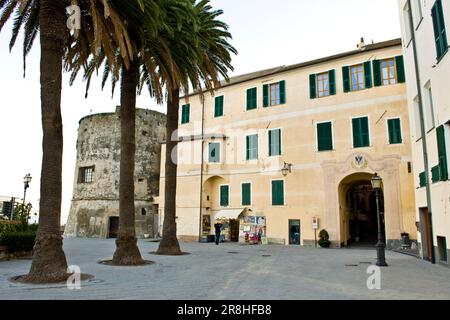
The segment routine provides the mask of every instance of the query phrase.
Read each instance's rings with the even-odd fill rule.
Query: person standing
[[[220,241],[222,228],[224,226],[219,222],[214,225],[215,229],[216,243],[216,245],[219,245]]]

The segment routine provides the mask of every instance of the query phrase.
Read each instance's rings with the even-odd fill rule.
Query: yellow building
[[[413,144],[412,149],[413,162],[416,191],[416,204],[415,208],[419,229],[419,240],[422,258],[449,266],[450,244],[450,185],[449,174],[450,144],[450,96],[449,92],[450,68],[449,40],[447,34],[450,21],[450,1],[436,0],[427,1],[419,0],[398,0],[402,29],[406,70],[408,100],[411,119]]]
[[[182,140],[177,149],[179,159],[177,186],[177,224],[179,237],[184,240],[198,241],[214,233],[214,223],[218,220],[225,222],[225,239],[232,241],[245,241],[246,234],[249,241],[255,233],[260,233],[262,240],[271,243],[313,246],[320,230],[327,229],[333,247],[347,246],[356,243],[376,243],[377,223],[375,194],[371,187],[371,179],[376,172],[384,180],[380,207],[388,248],[400,247],[401,233],[409,233],[412,239],[416,239],[413,176],[411,165],[411,147],[409,121],[401,41],[398,39],[381,43],[365,45],[363,39],[356,50],[300,64],[275,68],[233,78],[216,91],[214,96],[207,94],[203,100],[196,94],[181,98],[179,135]],[[161,166],[160,207],[164,204],[164,166]],[[313,220],[318,221],[317,230],[313,227]]]

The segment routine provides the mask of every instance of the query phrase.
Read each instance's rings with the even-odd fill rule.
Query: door
[[[289,220],[289,244],[292,245],[300,245],[300,220]]]
[[[117,238],[119,229],[119,217],[110,217],[109,220],[109,229],[108,238]]]
[[[233,242],[239,242],[239,220],[230,220],[230,241]]]
[[[432,259],[433,242],[431,238],[431,221],[429,213],[428,208],[424,208],[420,209],[421,228],[422,246],[422,251],[423,258],[428,260],[431,261]]]

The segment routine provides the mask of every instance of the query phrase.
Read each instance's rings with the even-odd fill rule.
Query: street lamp
[[[383,238],[381,226],[381,218],[379,204],[379,191],[381,190],[382,186],[382,178],[377,175],[379,174],[375,173],[371,180],[372,186],[375,191],[376,195],[377,220],[378,222],[378,241],[376,245],[377,251],[377,261],[376,265],[380,267],[387,267],[388,265],[385,260],[385,248],[386,246],[384,241]]]
[[[31,174],[28,173],[23,179],[24,187],[24,192],[23,203],[25,206],[26,192],[29,187],[29,183],[30,183],[32,179]]]
[[[282,175],[286,177],[288,174],[292,172],[292,164],[289,164],[285,162],[283,168],[281,169]]]

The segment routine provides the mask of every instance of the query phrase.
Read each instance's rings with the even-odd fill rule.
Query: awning
[[[241,214],[246,210],[244,209],[229,209],[227,210],[223,210],[219,211],[214,215],[214,219],[217,220],[233,220],[238,219]]]

